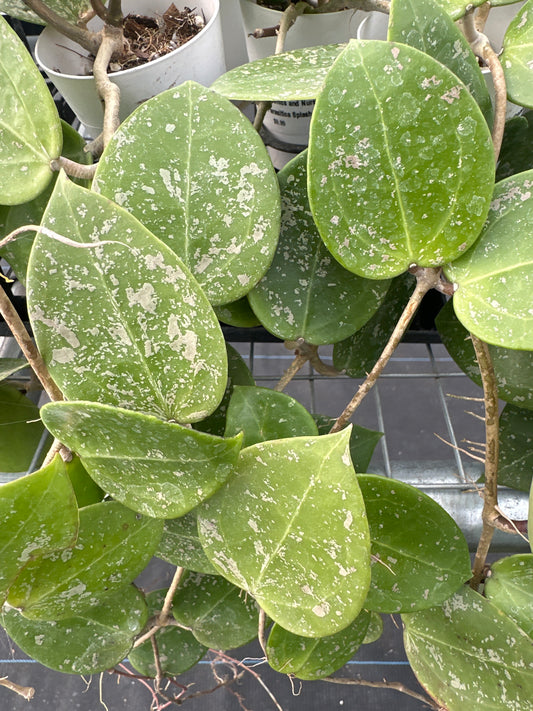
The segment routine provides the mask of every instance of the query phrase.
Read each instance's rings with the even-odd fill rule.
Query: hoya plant
[[[83,139],[62,123],[39,72],[6,21],[0,18],[0,250],[26,289],[33,341],[2,287],[0,309],[25,357],[0,361],[2,380],[3,410],[2,467],[16,471],[35,430],[13,422],[26,406],[54,438],[40,469],[0,486],[0,589],[3,627],[16,644],[42,664],[64,673],[88,675],[115,669],[128,657],[130,675],[153,679],[155,705],[181,704],[196,691],[166,683],[196,664],[210,648],[220,655],[257,638],[272,669],[299,679],[346,683],[337,673],[362,645],[381,636],[381,615],[400,613],[407,656],[424,694],[387,681],[375,685],[408,693],[435,710],[463,711],[480,703],[492,709],[526,710],[533,699],[532,597],[533,553],[512,555],[486,566],[495,529],[527,536],[527,522],[510,520],[498,505],[498,482],[530,491],[533,370],[532,279],[533,169],[529,113],[505,125],[505,99],[533,108],[531,0],[508,28],[500,60],[477,24],[484,14],[461,0],[391,0],[388,41],[361,41],[284,53],[232,70],[208,89],[189,81],[146,102],[118,127],[112,115],[103,136],[104,152],[93,166],[84,166]],[[367,472],[379,434],[349,422],[398,345],[422,297],[432,288],[451,298],[438,319],[443,341],[462,368],[483,387],[485,431],[482,531],[472,567],[466,539],[455,521],[434,501],[412,486]],[[232,102],[316,99],[308,148],[276,175],[258,132]],[[243,360],[224,341],[220,321],[263,325],[295,352],[295,360],[274,391],[256,386]],[[303,362],[331,374],[319,351],[334,343],[334,365],[353,376],[368,375],[342,413],[311,413],[282,391]],[[154,555],[175,566],[172,584],[165,589],[142,591],[135,581]],[[39,411],[15,386],[18,370],[29,365],[49,398]],[[496,91],[491,101],[477,58],[490,66]],[[29,698],[33,691],[2,678],[0,684]]]

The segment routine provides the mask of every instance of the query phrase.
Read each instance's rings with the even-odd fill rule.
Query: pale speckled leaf
[[[426,267],[439,266],[463,253],[474,241],[482,228],[489,206],[493,186],[494,158],[489,129],[478,106],[462,82],[449,70],[431,57],[412,47],[380,41],[351,41],[332,67],[317,102],[311,123],[309,151],[309,198],[313,215],[326,246],[347,269],[367,278],[383,279],[401,274],[414,263]]]
[[[148,563],[155,551],[162,533],[163,521],[138,515],[117,502],[102,502],[79,510],[80,523],[78,537],[74,547],[59,553],[51,553],[29,562],[10,589],[7,602],[31,619],[55,620],[76,615],[98,602],[104,593],[116,591],[133,581]]]
[[[528,0],[510,23],[505,35],[503,45],[503,52],[500,59],[504,71],[508,96],[514,103],[533,108],[533,71],[531,60],[533,49],[533,0]]]
[[[212,84],[211,89],[231,100],[240,101],[308,100],[315,99],[319,92],[327,73],[345,45],[339,44],[312,47],[294,50],[254,61],[235,68],[220,77]]]
[[[427,53],[446,66],[463,81],[480,107],[487,121],[488,125],[492,126],[493,114],[491,98],[477,59],[465,37],[443,6],[434,0],[393,0],[391,4],[389,25],[387,39],[391,41],[407,44]]]
[[[533,351],[524,351],[488,345],[494,368],[498,389],[498,398],[522,408],[533,410]],[[482,382],[474,348],[469,333],[456,316],[453,306],[453,299],[446,303],[437,316],[435,322],[442,341],[449,353],[457,364],[477,385],[481,386]]]
[[[264,274],[271,262],[279,235],[279,192],[273,167],[263,142],[246,117],[226,99],[191,81],[178,88],[169,90],[144,103],[122,125],[108,145],[100,161],[93,185],[95,189],[124,207],[178,254],[204,289],[212,304],[225,304],[244,296]]]
[[[28,308],[37,343],[54,379],[68,399],[97,401],[144,412],[183,423],[203,419],[217,407],[225,390],[227,374],[225,345],[218,321],[205,295],[180,259],[131,215],[107,199],[73,184],[65,176],[60,176],[43,220],[43,225],[66,238],[87,245],[97,240],[99,246],[77,247],[40,233],[34,243],[28,273]]]
[[[32,58],[5,19],[0,16],[0,82],[2,97],[0,108],[0,204],[15,205],[32,200],[44,190],[52,178],[50,161],[59,157],[62,145],[61,124],[54,101]]]
[[[454,20],[462,17],[465,13],[467,7],[476,7],[483,4],[484,0],[467,0],[435,0]],[[498,4],[496,2],[490,4]]]
[[[328,676],[336,671],[349,661],[363,642],[369,625],[370,615],[366,610],[362,610],[356,619],[344,629],[332,635],[315,639],[298,636],[284,629],[278,623],[273,626],[268,638],[266,649],[267,661],[272,668],[281,673],[293,675],[300,679],[309,680],[315,680]]]
[[[84,466],[97,484],[115,499],[131,509],[156,518],[173,518],[183,515],[192,509],[201,501],[210,496],[232,475],[241,445],[242,436],[225,439],[136,412],[88,402],[59,402],[46,405],[41,409],[41,417],[47,428],[62,442],[79,455]]]
[[[303,337],[306,342],[316,345],[331,344],[346,338],[364,325],[383,302],[390,282],[386,280],[378,282],[362,278],[343,268],[332,256],[323,243],[311,215],[307,193],[307,151],[304,151],[284,167],[278,175],[282,204],[281,233],[271,268],[248,296],[252,308],[267,330],[283,340],[296,340]]]
[[[136,636],[141,632],[147,620],[147,610],[143,595],[134,586],[126,586],[111,595],[101,597],[96,604],[75,616],[60,620],[45,621],[28,619],[12,608],[5,609],[0,620],[11,638],[29,656],[45,666],[64,673],[90,675],[112,668],[126,657]]]
[[[467,542],[458,526],[444,509],[424,493],[405,483],[374,475],[362,475],[358,478],[365,503],[370,529],[372,561],[372,578],[365,608],[384,613],[407,612],[439,605],[458,589],[471,575],[470,560]]]
[[[158,557],[178,567],[182,567],[192,571],[214,575],[218,573],[208,559],[201,545],[198,534],[197,517],[196,511],[192,511],[181,517],[165,521],[162,537],[156,552]]]
[[[525,492],[529,492],[533,478],[533,412],[510,405],[506,405],[501,414],[499,422],[500,427],[499,432],[500,447],[499,451],[498,484],[508,486]]]
[[[204,655],[207,650],[205,646],[198,642],[191,632],[174,626],[168,626],[158,631],[155,636],[159,657],[160,667],[164,676],[176,676],[186,671],[197,663]],[[148,640],[136,648],[131,650],[128,656],[129,662],[138,672],[146,676],[156,677],[156,669],[152,643]],[[148,594],[146,599],[150,616],[159,613],[162,609],[167,590],[157,590]]]
[[[366,472],[375,449],[384,433],[353,424],[350,439],[350,455],[355,471],[359,473]],[[336,418],[318,414],[314,414],[313,418],[317,424],[319,434],[322,435],[328,434],[336,419]]]
[[[25,472],[30,466],[37,446],[45,430],[39,419],[39,409],[29,398],[12,385],[5,383],[0,383],[0,426],[2,442],[0,449],[0,471],[7,472]],[[9,442],[9,447],[5,444]]]
[[[177,621],[190,629],[197,640],[209,648],[225,650],[241,646],[251,641],[257,636],[258,624],[258,609],[254,601],[241,590],[223,577],[190,572],[181,581],[173,601],[172,612]]]
[[[318,435],[317,426],[312,416],[297,400],[282,392],[277,392],[267,388],[251,386],[236,386],[229,403],[227,417],[225,436],[233,436],[240,432],[244,433],[243,447],[247,447],[262,441],[304,436]]]
[[[58,455],[48,467],[0,486],[0,555],[2,562],[0,569],[0,604],[4,601],[7,591],[21,569],[32,559],[42,554],[64,549],[74,545],[78,529],[78,513],[74,493],[61,459]]]
[[[91,7],[90,0],[46,0],[46,6],[53,10],[64,18],[74,23],[78,21],[79,17]],[[0,11],[19,19],[28,21],[37,24],[45,24],[43,20],[29,9],[23,0],[0,0]]]
[[[15,373],[28,367],[27,361],[23,358],[0,358],[0,381],[8,378]]]
[[[533,639],[533,554],[517,554],[497,561],[492,565],[490,575],[485,583],[484,594],[491,602],[513,620]]]
[[[533,647],[531,639],[509,618],[503,614],[490,602],[468,587],[445,602],[442,607],[401,615],[405,626],[404,642],[407,655],[412,668],[422,686],[449,711],[464,711],[469,708],[482,708],[488,711],[525,711],[530,708],[533,695]]]
[[[533,311],[531,297],[533,282],[533,257],[530,235],[533,218],[533,169],[497,183],[486,224],[480,237],[471,249],[462,257],[445,268],[446,277],[455,284],[456,290],[453,300],[455,312],[463,326],[487,343],[513,349],[533,350]]]
[[[293,633],[310,637],[331,635],[345,627],[356,618],[363,606],[370,580],[370,542],[364,505],[349,454],[349,428],[336,434],[319,437],[303,437],[259,443],[243,450],[235,477],[210,499],[197,508],[200,540],[208,556],[217,569],[234,584],[248,591],[271,618]]]

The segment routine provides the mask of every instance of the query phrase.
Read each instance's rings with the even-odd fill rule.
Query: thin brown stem
[[[166,594],[162,610],[160,616],[161,619],[165,619],[171,616],[172,602],[182,578],[185,571],[184,567],[177,567],[172,581],[170,586]]]
[[[381,682],[355,679],[351,679],[332,677],[326,677],[322,680],[332,683],[344,685],[364,686],[366,687],[388,689],[395,690],[419,701],[425,704],[436,711],[446,711],[443,707],[428,697],[420,694],[410,689],[400,682],[389,682],[385,680]]]
[[[58,171],[62,169],[71,177],[89,180],[93,179],[98,165],[94,164],[89,165],[85,164],[81,164],[62,156],[57,159],[51,161],[50,166],[51,170]]]
[[[259,612],[258,627],[258,638],[262,651],[266,657],[266,614],[264,610],[260,608]]]
[[[272,104],[272,102],[257,102],[256,107],[256,114],[254,119],[253,126],[255,130],[259,132],[263,124],[264,119],[266,115]]]
[[[90,0],[92,9],[93,9],[95,15],[96,15],[105,22],[109,21],[108,20],[108,11],[104,3],[100,0]]]
[[[72,461],[72,452],[63,445],[58,439],[54,439],[54,440],[42,464],[43,468],[49,465],[53,460],[55,456],[59,453],[64,461]]]
[[[107,69],[111,58],[122,50],[123,44],[123,34],[121,28],[104,25],[102,43],[94,62],[93,73],[97,90],[104,104],[103,145],[107,145],[120,124],[119,114],[120,96],[120,88],[110,80],[107,73]]]
[[[308,356],[301,354],[297,354],[288,369],[284,373],[282,377],[279,381],[273,389],[278,392],[282,392],[295,376],[308,361]]]
[[[121,4],[121,0],[109,0],[108,13],[107,11],[108,19],[108,23],[115,27],[121,27],[123,23],[123,17]]]
[[[407,304],[388,342],[376,363],[349,403],[334,424],[330,431],[332,433],[342,430],[346,425],[364,398],[373,387],[389,361],[400,342],[425,294],[440,281],[440,269],[428,268],[415,268],[414,272],[417,279],[416,287]]]
[[[2,677],[0,680],[0,685],[14,692],[25,699],[26,701],[30,701],[33,697],[35,693],[35,689],[32,687],[25,687],[13,682],[6,677]]]
[[[25,4],[47,24],[51,25],[55,28],[62,34],[75,42],[95,56],[99,49],[101,39],[99,34],[86,30],[71,23],[46,5],[42,0],[23,0]]]

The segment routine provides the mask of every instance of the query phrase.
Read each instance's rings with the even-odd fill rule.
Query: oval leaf
[[[309,154],[309,198],[314,217],[323,240],[336,259],[348,269],[362,276],[379,279],[399,275],[414,263],[426,267],[439,266],[461,254],[478,236],[487,213],[491,197],[494,159],[490,132],[478,106],[462,82],[439,62],[416,49],[403,45],[377,41],[360,42],[352,41],[334,64],[318,99],[311,123]]]
[[[187,82],[177,89],[168,90],[146,102],[125,121],[110,142],[100,161],[93,187],[131,212],[181,257],[214,304],[225,304],[244,296],[263,275],[271,262],[279,234],[279,193],[274,170],[263,142],[246,117],[226,99],[192,82]]]
[[[230,303],[214,307],[214,310],[219,320],[224,323],[239,328],[248,328],[260,325],[260,322],[255,315],[250,306],[247,297],[243,297],[240,299]]]
[[[487,343],[513,349],[533,350],[533,313],[531,307],[531,284],[533,280],[533,254],[531,249],[530,232],[533,219],[533,170],[519,174],[500,182],[496,186],[487,221],[482,233],[473,247],[461,258],[446,267],[446,276],[457,286],[453,301],[455,311],[463,326]]]
[[[25,472],[31,465],[36,448],[40,441],[44,431],[42,424],[39,420],[39,409],[30,399],[13,386],[6,383],[0,383],[0,424],[3,442],[9,442],[9,446],[1,446],[0,451],[0,471],[7,472]]]
[[[330,635],[344,628],[356,618],[364,603],[370,579],[369,538],[364,505],[349,454],[350,428],[338,433],[321,437],[304,437],[260,443],[243,450],[235,477],[198,509],[199,536],[206,553],[217,569],[234,584],[248,591],[271,618],[293,633],[309,637]]]
[[[98,401],[182,422],[196,421],[210,414],[221,400],[226,384],[226,351],[219,324],[203,292],[176,255],[142,226],[135,218],[105,198],[70,183],[66,177],[60,175],[42,224],[70,241],[66,242],[39,233],[32,251],[28,275],[28,304],[33,330],[40,350],[54,379],[68,399]],[[98,247],[89,247],[90,240],[100,242]]]
[[[307,151],[293,159],[278,175],[282,202],[281,233],[271,269],[248,295],[252,308],[267,330],[283,340],[296,340],[301,337],[307,342],[315,345],[330,344],[345,338],[365,324],[383,301],[390,283],[386,280],[377,282],[361,278],[346,270],[334,259],[321,240],[310,211],[307,193]]]
[[[105,493],[91,478],[83,466],[78,456],[73,456],[71,461],[65,463],[66,470],[72,485],[79,509],[80,508],[97,503],[103,500]]]
[[[0,16],[0,85],[2,89],[2,101],[0,105],[0,204],[17,205],[33,199],[44,190],[52,178],[53,173],[50,167],[50,161],[60,156],[62,145],[61,124],[54,101],[45,82],[28,51],[4,18]]]
[[[217,574],[217,572],[206,556],[199,539],[196,512],[193,511],[181,517],[165,521],[162,538],[155,553],[158,557],[178,567],[182,567],[195,572],[211,574]]]
[[[40,412],[46,426],[57,438],[80,456],[83,464],[95,482],[114,498],[135,511],[157,518],[175,518],[188,512],[204,499],[210,496],[233,474],[241,444],[241,436],[224,439],[135,412],[87,402],[59,402],[45,405]]]
[[[486,581],[484,589],[485,596],[497,607],[518,624],[529,636],[533,639],[533,619],[531,613],[533,609],[533,554],[521,554],[503,558],[492,565],[490,575]]]
[[[405,483],[374,475],[363,475],[358,477],[368,516],[372,546],[372,579],[365,607],[378,612],[391,613],[428,608],[440,604],[460,587],[471,576],[470,559],[467,542],[457,525],[445,510],[424,493]]]
[[[0,360],[0,381],[4,380],[8,378],[15,373],[28,367],[28,363],[25,358],[6,358],[2,357]]]
[[[533,108],[533,69],[531,65],[531,58],[533,50],[533,0],[528,0],[510,23],[504,38],[501,60],[505,75],[507,93],[510,100],[517,104]]]

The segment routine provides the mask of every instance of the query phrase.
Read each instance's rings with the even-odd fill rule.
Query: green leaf
[[[257,636],[258,624],[258,610],[254,600],[247,596],[227,580],[217,575],[205,575],[197,573],[189,573],[182,580],[174,598],[172,612],[177,621],[190,629],[197,640],[209,648],[225,650],[241,646],[251,641]]]
[[[383,435],[383,433],[365,428],[357,425],[352,425],[350,440],[350,455],[354,468],[356,472],[366,472],[376,446]],[[317,424],[319,434],[322,435],[328,434],[335,421],[336,418],[320,415],[312,415]]]
[[[319,46],[294,50],[254,61],[235,68],[220,77],[212,84],[211,89],[231,100],[242,101],[307,100],[316,99],[327,73],[345,45],[339,44]]]
[[[86,402],[56,402],[43,406],[41,416],[47,428],[62,442],[79,455],[85,468],[96,483],[115,499],[135,511],[157,518],[174,518],[187,513],[201,501],[210,496],[233,474],[241,444],[242,436],[225,439],[160,420],[154,417],[122,409]]]
[[[498,483],[522,491],[529,492],[533,475],[533,412],[524,410],[507,404],[500,415],[500,428],[499,432],[500,444],[498,474]]]
[[[503,52],[500,59],[504,70],[507,93],[510,100],[517,104],[533,108],[533,70],[531,66],[531,58],[533,50],[533,23],[531,19],[531,14],[533,10],[533,0],[528,0],[510,23],[505,35],[503,43]]]
[[[23,358],[6,358],[2,357],[0,360],[0,381],[4,380],[8,378],[15,373],[28,367],[28,362]]]
[[[243,297],[240,299],[230,303],[214,307],[215,313],[220,321],[226,324],[239,328],[245,328],[254,327],[261,324],[253,312],[249,304],[247,297]]]
[[[253,386],[235,386],[228,408],[227,420],[225,436],[234,436],[241,431],[244,433],[243,448],[260,442],[271,440],[303,436],[312,436],[318,434],[317,426],[311,414],[295,399],[284,393],[265,388]]]
[[[79,511],[80,522],[78,538],[74,547],[62,553],[50,553],[28,564],[11,587],[7,601],[30,619],[56,620],[77,615],[98,602],[104,593],[113,593],[132,581],[145,567],[156,550],[162,532],[163,522],[136,514],[117,502],[102,502],[84,508]]]
[[[78,507],[82,508],[89,505],[100,502],[104,497],[105,493],[91,478],[83,466],[79,457],[73,456],[71,461],[65,463],[66,470],[72,485],[76,498]]]
[[[51,9],[64,18],[74,23],[77,23],[81,15],[91,8],[91,3],[87,0],[46,0],[46,6]],[[38,15],[29,10],[24,0],[0,0],[0,10],[13,17],[33,23],[38,24],[46,24]]]
[[[516,174],[533,168],[533,111],[528,111],[523,114],[512,118],[506,122],[502,145],[501,147],[496,175],[496,180],[499,181]]]
[[[155,636],[159,657],[160,667],[164,676],[172,677],[183,673],[195,665],[204,655],[207,650],[205,646],[199,643],[191,632],[174,626],[168,626],[158,631]],[[128,656],[129,662],[138,672],[146,676],[156,677],[156,668],[154,660],[154,653],[151,641],[147,640],[136,648],[131,650]],[[159,613],[162,609],[167,590],[157,590],[147,594],[149,616]]]
[[[370,620],[368,628],[364,639],[362,644],[371,644],[379,639],[383,633],[383,620],[381,615],[375,612],[370,612]]]
[[[282,202],[281,231],[277,249],[270,269],[248,296],[252,308],[267,330],[283,340],[296,340],[301,337],[307,342],[316,345],[329,344],[344,339],[360,328],[370,319],[385,297],[389,285],[389,281],[376,282],[361,278],[343,268],[332,256],[323,243],[311,215],[307,194],[307,150],[288,163],[278,175]]]
[[[364,607],[382,613],[407,612],[439,605],[458,589],[471,576],[470,559],[467,543],[460,529],[447,512],[427,495],[405,483],[374,475],[363,475],[358,477],[366,508],[370,529],[372,561],[372,576],[370,590]]]
[[[0,451],[0,471],[9,472],[25,472],[31,464],[35,450],[44,432],[43,426],[39,419],[39,410],[36,405],[14,387],[5,383],[0,383],[0,430],[3,442],[9,442],[9,446],[1,446]]]
[[[481,708],[493,711],[523,711],[531,706],[533,695],[533,643],[513,621],[504,615],[490,602],[468,587],[445,602],[444,606],[401,616],[405,626],[404,643],[409,662],[420,683],[438,703],[450,711],[464,711],[469,708]]]
[[[328,636],[344,628],[356,618],[364,603],[370,579],[370,546],[364,504],[349,455],[349,429],[322,437],[304,437],[260,443],[243,450],[235,477],[213,497],[198,508],[199,539],[212,563],[229,580],[250,593],[269,617],[289,631],[302,636]]]
[[[85,247],[80,247],[40,233],[34,243],[28,273],[28,309],[37,343],[54,379],[68,399],[97,401],[144,412],[183,423],[199,420],[211,413],[220,402],[226,385],[226,366],[225,345],[218,321],[202,290],[176,255],[142,226],[134,217],[105,198],[72,184],[60,175],[43,221],[44,227]],[[89,247],[91,241],[99,242],[99,246]]]
[[[473,0],[473,2],[469,2],[469,0],[437,0],[438,4],[455,20],[461,18],[469,7],[476,7],[483,4],[484,0]],[[497,2],[493,3],[497,5]]]
[[[404,43],[426,53],[450,69],[467,87],[478,104],[490,128],[493,118],[492,104],[488,89],[477,59],[464,35],[441,3],[436,0],[393,0],[391,3],[388,36],[389,41]]]
[[[326,246],[344,267],[362,276],[379,279],[400,275],[413,264],[425,267],[437,267],[461,254],[477,238],[485,219],[491,198],[494,158],[490,132],[478,106],[464,85],[450,70],[419,50],[404,45],[378,41],[352,41],[336,61],[328,75],[311,120],[309,152],[309,198],[313,215]]]
[[[487,343],[513,349],[533,350],[533,314],[531,308],[531,283],[533,279],[533,256],[530,243],[530,226],[533,219],[533,169],[502,181],[496,185],[487,221],[481,235],[473,247],[462,257],[445,268],[446,277],[457,286],[453,301],[455,311],[463,326]]]
[[[178,567],[182,567],[195,572],[211,574],[217,574],[217,572],[206,556],[201,545],[198,534],[197,511],[192,511],[181,517],[165,521],[162,537],[156,552],[158,557]]]
[[[499,398],[516,406],[533,410],[533,351],[522,351],[490,345],[489,349],[495,372],[498,388],[498,394]],[[441,339],[449,353],[457,364],[477,385],[481,386],[482,382],[474,348],[469,333],[457,318],[453,306],[454,300],[448,301],[438,314],[435,320]]]
[[[498,560],[492,565],[490,575],[486,581],[484,589],[485,596],[498,608],[519,625],[526,634],[533,638],[533,619],[531,613],[533,609],[533,554],[518,554]]]
[[[100,161],[94,183],[94,188],[133,213],[141,222],[180,256],[198,281],[213,304],[225,304],[243,297],[264,274],[272,260],[279,233],[279,192],[273,167],[263,142],[246,117],[226,99],[191,81],[176,89],[171,89],[147,101],[124,122],[108,145]]]
[[[275,623],[268,638],[266,652],[269,665],[275,670],[282,673],[289,674],[305,680],[315,680],[328,676],[342,667],[349,661],[363,642],[370,620],[370,614],[364,609],[350,626],[332,635],[315,639],[298,636],[285,630]]]
[[[29,561],[41,555],[71,547],[75,544],[78,528],[78,513],[74,493],[61,459],[58,455],[47,467],[36,472],[0,486],[0,554],[2,562],[0,569],[0,605],[4,602],[8,589],[19,573]]]
[[[61,125],[54,101],[35,63],[16,34],[9,26],[6,20],[0,16],[0,85],[2,89],[2,102],[0,106],[0,203],[7,205],[16,205],[32,200],[46,188],[53,175],[49,162],[59,157],[62,145]]]
[[[141,593],[132,586],[127,586],[112,594],[100,598],[97,603],[75,616],[60,620],[45,621],[28,619],[12,608],[5,609],[1,618],[6,631],[16,644],[29,656],[47,667],[64,673],[79,674],[95,674],[111,668],[122,661],[127,655],[135,638],[142,630],[147,620],[146,604]]]
[[[528,524],[528,531],[533,531],[533,480],[532,482],[530,492],[529,501]],[[530,547],[533,552],[533,537],[530,537]]]

